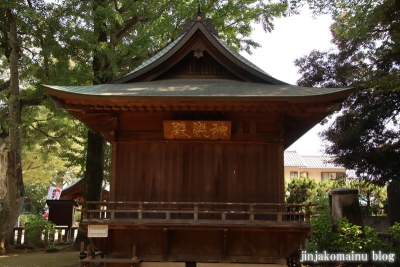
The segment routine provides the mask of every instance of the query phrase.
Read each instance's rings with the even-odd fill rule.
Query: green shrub
[[[48,245],[55,233],[55,224],[48,221],[39,215],[33,215],[29,217],[29,222],[25,224],[25,240],[27,244],[36,247],[44,247]]]
[[[353,251],[359,253],[366,253],[371,254],[372,251],[381,251],[384,253],[396,253],[395,263],[373,262],[373,265],[367,265],[370,266],[399,266],[399,260],[397,255],[400,255],[400,248],[384,242],[379,238],[378,234],[373,228],[366,226],[363,227],[350,223],[346,217],[333,224],[331,220],[330,214],[329,199],[322,193],[314,198],[313,203],[319,204],[318,205],[313,212],[319,214],[311,218],[311,226],[312,234],[306,239],[305,250],[310,252],[319,251],[319,252],[326,251],[330,253],[350,253]],[[400,241],[400,224],[398,223],[389,228],[389,232],[395,241]],[[335,267],[340,265],[331,265]]]
[[[380,249],[385,246],[380,240],[377,233],[373,228],[366,226],[363,227],[350,223],[346,217],[338,221],[333,224],[330,215],[330,211],[329,200],[327,196],[322,195],[314,198],[314,203],[318,204],[316,212],[320,214],[311,218],[312,235],[307,240],[306,245],[306,249],[310,251],[321,251],[326,250],[332,252],[349,252],[353,251],[366,252],[375,249]]]
[[[396,222],[395,223],[395,224],[391,226],[388,230],[388,231],[392,236],[394,241],[398,243],[399,245],[400,243],[400,223]]]
[[[287,203],[298,203],[298,204],[310,202],[312,198],[315,194],[315,191],[317,187],[317,183],[313,179],[301,177],[299,178],[295,178],[290,181],[286,186],[286,191],[288,196],[286,200]]]

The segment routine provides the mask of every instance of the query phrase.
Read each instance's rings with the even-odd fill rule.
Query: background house
[[[345,176],[346,170],[343,166],[339,166],[334,164],[330,162],[333,157],[322,155],[306,156],[300,155],[295,151],[285,151],[284,156],[284,173],[285,181],[289,181],[294,178],[301,177],[306,177],[311,178],[318,182],[323,181],[327,181],[330,179],[336,179]]]

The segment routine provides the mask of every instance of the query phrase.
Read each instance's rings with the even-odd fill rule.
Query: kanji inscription
[[[205,140],[229,140],[231,137],[231,121],[164,121],[164,139],[182,139]]]

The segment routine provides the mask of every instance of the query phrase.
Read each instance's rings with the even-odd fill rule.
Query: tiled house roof
[[[285,151],[284,156],[284,166],[287,167],[306,167],[306,165],[302,160],[302,159],[299,154],[295,151]]]
[[[306,164],[307,168],[318,169],[341,169],[345,168],[343,166],[339,166],[329,161],[333,160],[332,159],[332,157],[326,156],[301,156],[303,160]]]
[[[295,167],[311,169],[344,169],[344,167],[343,166],[339,166],[335,164],[330,162],[333,158],[329,156],[301,156],[295,151],[285,151],[284,156],[284,166],[287,167]]]

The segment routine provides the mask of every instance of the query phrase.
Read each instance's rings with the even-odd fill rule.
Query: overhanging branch
[[[145,15],[143,16],[136,16],[124,22],[124,26],[125,25],[120,32],[116,35],[116,39],[119,40],[120,40],[125,37],[136,24],[142,21],[145,21],[149,19],[149,16]]]

